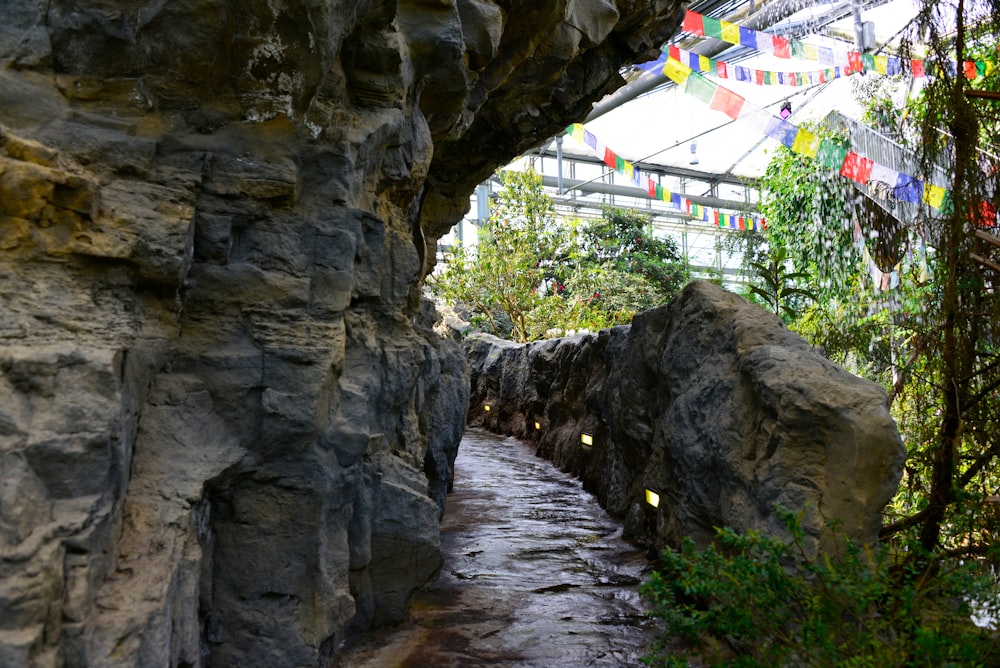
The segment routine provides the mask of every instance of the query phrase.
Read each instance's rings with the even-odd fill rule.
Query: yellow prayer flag
[[[684,84],[687,80],[692,72],[691,68],[681,63],[673,58],[668,58],[664,66],[663,74],[678,84]]]
[[[630,179],[634,179],[634,164],[628,161],[624,161],[624,172],[626,176]]]
[[[996,67],[994,60],[986,60],[986,65],[985,76],[990,76]]]
[[[711,63],[710,59],[706,56],[699,56],[698,60],[699,62],[699,70],[705,72],[711,72]]]
[[[876,55],[874,58],[875,68],[878,73],[883,74],[887,74],[888,66],[888,56],[880,55]]]
[[[804,58],[809,60],[818,61],[819,59],[818,46],[811,44],[805,44],[803,50],[803,54]]]
[[[799,128],[794,139],[792,147],[793,152],[801,154],[811,158],[815,158],[821,143],[821,138],[816,135],[801,128]]]
[[[582,144],[584,141],[584,127],[581,123],[576,123],[572,125],[572,136],[574,140]]]
[[[925,183],[923,201],[936,209],[940,209],[946,192],[944,188],[927,183]]]
[[[740,34],[738,25],[730,22],[720,21],[721,29],[721,38],[722,40],[731,44],[740,44]]]

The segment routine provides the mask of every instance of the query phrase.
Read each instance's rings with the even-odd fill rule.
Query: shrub
[[[893,553],[887,548],[868,549],[838,536],[839,550],[815,560],[807,560],[802,550],[804,532],[798,515],[780,510],[791,537],[786,541],[756,533],[738,534],[728,529],[718,529],[716,544],[701,551],[687,538],[678,550],[664,550],[661,565],[640,589],[651,605],[650,615],[665,622],[646,664],[657,666],[711,665],[741,667],[762,666],[825,666],[885,668],[891,666],[994,666],[1000,664],[997,632],[975,626],[969,618],[975,612],[999,619],[997,580],[974,563],[917,553],[917,548]]]

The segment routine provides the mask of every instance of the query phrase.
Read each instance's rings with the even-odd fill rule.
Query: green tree
[[[655,237],[649,218],[636,212],[607,208],[598,219],[557,221],[552,202],[542,191],[540,178],[532,172],[508,172],[503,177],[503,186],[488,226],[481,231],[479,244],[474,250],[459,248],[431,285],[444,299],[466,305],[472,313],[474,323],[497,335],[525,341],[577,329],[595,330],[629,322],[636,312],[667,302],[687,282],[688,270],[673,239]]]
[[[502,185],[495,208],[487,225],[480,230],[478,243],[473,249],[458,248],[441,273],[433,279],[433,288],[446,299],[466,305],[472,312],[474,323],[499,336],[510,337],[518,341],[529,341],[531,330],[530,312],[540,304],[546,290],[557,282],[571,244],[566,228],[557,225],[553,201],[542,192],[541,177],[533,171],[508,171],[501,174]]]

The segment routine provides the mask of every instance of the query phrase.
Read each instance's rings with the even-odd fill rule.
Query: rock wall
[[[713,539],[715,526],[786,535],[773,511],[775,503],[801,512],[811,554],[832,547],[834,538],[827,521],[841,521],[843,535],[871,545],[877,540],[883,508],[897,488],[906,454],[881,387],[847,373],[829,361],[770,314],[709,282],[693,282],[667,305],[636,315],[631,326],[521,345],[480,334],[469,335],[466,346],[473,372],[470,423],[537,443],[539,454],[578,476],[608,511],[626,520],[626,536],[653,546],[676,545],[687,535],[703,546]],[[656,510],[644,502],[647,487],[659,493],[661,500]],[[589,448],[580,441],[584,432],[593,438]]]
[[[679,2],[655,0],[534,1],[448,0],[134,0],[10,0],[0,3],[0,666],[325,666],[345,638],[372,625],[402,619],[410,592],[435,575],[441,563],[437,524],[468,405],[467,367],[458,344],[434,333],[418,294],[438,236],[466,211],[471,190],[497,166],[585,114],[592,100],[620,85],[619,66],[652,55],[679,23]]]

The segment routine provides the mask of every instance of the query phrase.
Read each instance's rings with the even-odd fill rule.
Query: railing
[[[826,120],[833,128],[843,130],[847,132],[852,150],[876,163],[942,187],[949,188],[949,175],[943,167],[935,166],[929,178],[921,173],[918,159],[911,151],[877,131],[855,120],[834,111],[827,115]],[[855,184],[858,189],[889,214],[901,222],[912,222],[917,216],[921,207],[920,203],[905,202],[892,197],[889,191],[895,184],[884,184],[872,182],[867,185]]]

